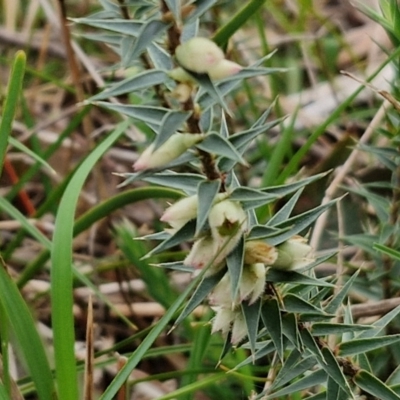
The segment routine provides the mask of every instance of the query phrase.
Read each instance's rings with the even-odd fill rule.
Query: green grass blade
[[[260,8],[262,7],[266,0],[251,0],[242,8],[223,26],[215,33],[212,39],[221,47],[225,47],[228,41],[233,34],[244,25],[247,20],[252,16],[257,13]]]
[[[22,51],[18,51],[15,58],[10,77],[7,94],[2,113],[0,125],[0,177],[1,175],[8,143],[8,138],[12,129],[12,124],[14,117],[22,84],[26,62],[26,54]]]
[[[199,274],[188,286],[184,292],[178,297],[174,304],[170,307],[162,318],[158,322],[138,347],[129,358],[124,366],[119,372],[100,398],[100,400],[113,400],[120,387],[124,384],[129,377],[132,371],[145,355],[160,334],[166,327],[175,314],[185,301],[187,297],[198,284],[200,279],[202,278],[204,274]]]
[[[72,242],[75,210],[80,192],[86,178],[98,160],[111,145],[117,140],[127,127],[128,122],[124,122],[101,143],[84,161],[74,175],[68,185],[61,200],[55,224],[55,229],[53,238],[51,282],[52,321],[54,337],[56,379],[58,387],[59,400],[75,400],[79,398],[77,382],[77,374],[74,350],[74,320],[72,310],[73,305],[72,286],[73,279],[72,272]]]
[[[12,328],[12,330],[19,345],[36,388],[40,400],[48,400],[54,398],[54,389],[53,378],[43,345],[36,329],[35,322],[29,310],[16,285],[7,273],[5,268],[1,264],[0,269],[0,291],[1,295],[0,300],[3,309]]]

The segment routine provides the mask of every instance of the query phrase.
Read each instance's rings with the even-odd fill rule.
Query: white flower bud
[[[169,163],[177,158],[192,146],[203,139],[203,134],[175,133],[170,137],[158,148],[154,151],[154,144],[151,144],[140,156],[134,164],[134,171],[140,171],[160,167]]]
[[[206,267],[210,265],[218,267],[220,262],[217,264],[215,260],[215,244],[214,240],[211,236],[208,236],[197,239],[193,245],[191,250],[187,256],[184,261],[184,265],[193,267],[199,269]]]
[[[243,69],[243,67],[238,64],[234,62],[229,60],[224,59],[219,62],[219,63],[212,67],[208,70],[208,74],[211,80],[218,80],[226,78],[237,73]]]
[[[164,222],[168,222],[172,228],[179,229],[192,219],[196,218],[197,214],[198,206],[198,199],[197,195],[193,195],[179,200],[175,203],[166,209],[160,220]]]
[[[273,268],[285,270],[292,270],[299,269],[314,261],[314,258],[312,254],[312,247],[308,244],[306,239],[300,236],[295,236],[278,246],[278,256],[275,262],[270,266]]]
[[[183,43],[177,47],[175,53],[178,63],[184,68],[195,73],[206,73],[214,66],[224,59],[224,53],[213,41],[202,37],[195,37]]]
[[[245,252],[244,263],[249,264],[262,263],[266,265],[272,265],[276,260],[278,256],[277,248],[271,246],[264,242],[259,240],[253,241],[247,241],[245,244]]]

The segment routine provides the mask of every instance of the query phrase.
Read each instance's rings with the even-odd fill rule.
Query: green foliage
[[[341,400],[364,397],[386,400],[399,399],[398,351],[394,349],[400,339],[398,320],[400,305],[371,322],[354,318],[352,303],[363,297],[383,303],[400,291],[399,188],[400,175],[398,127],[398,103],[392,99],[394,109],[387,114],[387,128],[377,133],[386,140],[356,145],[359,152],[386,169],[391,179],[342,186],[366,211],[360,224],[366,230],[352,234],[339,232],[339,247],[316,255],[308,242],[309,233],[317,219],[335,207],[340,211],[344,196],[322,198],[322,193],[312,197],[311,206],[301,205],[304,194],[330,178],[328,167],[308,176],[298,170],[307,152],[354,99],[361,88],[346,99],[311,133],[300,148],[293,149],[296,115],[288,122],[280,113],[278,100],[270,101],[260,109],[252,98],[242,107],[234,106],[239,94],[245,90],[255,95],[254,78],[274,79],[288,69],[274,66],[278,55],[267,51],[246,67],[224,57],[231,36],[268,7],[263,0],[250,0],[212,34],[207,23],[214,11],[231,7],[211,0],[198,0],[188,4],[175,0],[117,3],[101,0],[102,10],[86,17],[72,19],[76,26],[87,26],[94,30],[88,37],[109,46],[120,61],[108,68],[112,73],[122,69],[125,77],[117,82],[110,81],[102,90],[85,101],[86,108],[62,134],[68,136],[95,105],[121,122],[77,164],[37,212],[36,218],[51,210],[55,211],[54,235],[49,240],[12,202],[22,183],[0,199],[0,208],[23,228],[4,253],[7,262],[27,234],[39,244],[42,252],[27,265],[15,283],[2,263],[0,271],[0,315],[3,364],[7,367],[9,338],[14,334],[30,376],[32,388],[42,400],[56,396],[59,400],[80,398],[73,309],[73,288],[79,284],[91,289],[108,307],[113,307],[92,281],[93,277],[77,270],[73,254],[73,239],[109,214],[144,199],[171,199],[176,202],[163,212],[160,223],[155,220],[150,233],[139,238],[138,228],[126,221],[113,226],[113,237],[120,252],[118,262],[133,265],[147,288],[147,295],[165,308],[165,313],[152,327],[137,334],[142,338],[99,399],[115,399],[144,358],[188,351],[187,370],[177,373],[180,387],[159,399],[188,398],[201,389],[211,398],[235,396],[237,385],[248,398],[264,400],[281,398]],[[120,174],[122,192],[104,200],[75,219],[79,195],[95,164],[131,126],[146,133],[146,144],[133,143],[140,155],[132,172]],[[51,264],[51,317],[54,340],[54,377],[27,303],[18,291],[39,271],[44,271],[48,260]],[[43,166],[48,167],[48,158],[61,142],[38,155],[9,137],[22,83],[25,60],[22,52],[16,56],[0,124],[0,173],[8,142],[36,161],[21,180],[26,182]],[[396,49],[367,80],[371,80],[390,61],[400,70],[398,58],[400,39],[400,9],[396,0],[383,0],[380,13],[360,7],[387,30]],[[198,48],[191,55],[206,65],[200,71],[185,69],[175,49],[201,32],[209,32],[204,49]],[[157,352],[151,348],[168,327],[185,345]],[[176,289],[170,282],[170,271],[191,274],[183,291]],[[365,260],[359,268],[358,259],[342,256],[343,242],[355,246]],[[0,399],[10,394],[11,378],[7,370],[0,382]],[[290,21],[272,5],[270,10],[288,30]],[[312,2],[299,2],[299,15],[305,15]],[[279,141],[264,144],[275,129],[279,132]],[[220,69],[218,79],[213,78],[207,62]],[[250,177],[253,159],[263,166]],[[203,304],[207,309],[200,318],[192,314]],[[336,267],[335,273],[323,274],[328,262]],[[146,379],[167,379],[168,375],[156,374]],[[141,181],[146,187],[124,189]],[[126,317],[118,315],[130,329],[133,325]],[[267,37],[262,38],[265,50],[268,46]],[[393,90],[398,90],[398,75]]]

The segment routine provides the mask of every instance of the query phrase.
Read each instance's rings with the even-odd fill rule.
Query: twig
[[[333,199],[334,196],[343,180],[355,162],[360,151],[358,148],[355,148],[341,168],[339,168],[335,177],[327,189],[324,197],[322,201],[322,205],[326,204]],[[391,105],[389,101],[385,100],[360,139],[358,144],[363,144],[369,141],[376,128],[386,113],[387,108]],[[317,249],[327,222],[329,210],[320,216],[315,225],[310,242],[310,245],[315,249]]]
[[[369,303],[359,304],[351,306],[351,311],[354,319],[362,317],[366,317],[383,315],[389,312],[395,308],[400,305],[400,297],[396,297],[394,298],[382,300],[374,303]]]

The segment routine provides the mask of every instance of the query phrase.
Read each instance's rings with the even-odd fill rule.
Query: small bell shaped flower
[[[204,136],[201,134],[179,133],[175,133],[170,137],[158,148],[154,151],[154,144],[151,144],[140,156],[134,164],[134,171],[142,171],[163,166],[173,161],[195,144],[203,140]]]
[[[236,344],[240,342],[247,334],[247,328],[245,320],[240,307],[234,310],[227,308],[219,307],[215,307],[216,314],[212,322],[212,333],[220,331],[224,334],[227,335],[231,329],[232,332],[231,343]]]
[[[193,195],[179,200],[175,203],[168,207],[160,219],[161,221],[166,222],[174,229],[178,230],[188,222],[192,219],[196,218],[197,214],[198,206],[198,195]]]
[[[216,261],[215,243],[213,237],[209,236],[205,236],[195,241],[193,245],[191,250],[187,256],[184,261],[184,265],[193,267],[197,269],[201,269],[210,266],[214,273],[218,271],[222,260]]]

